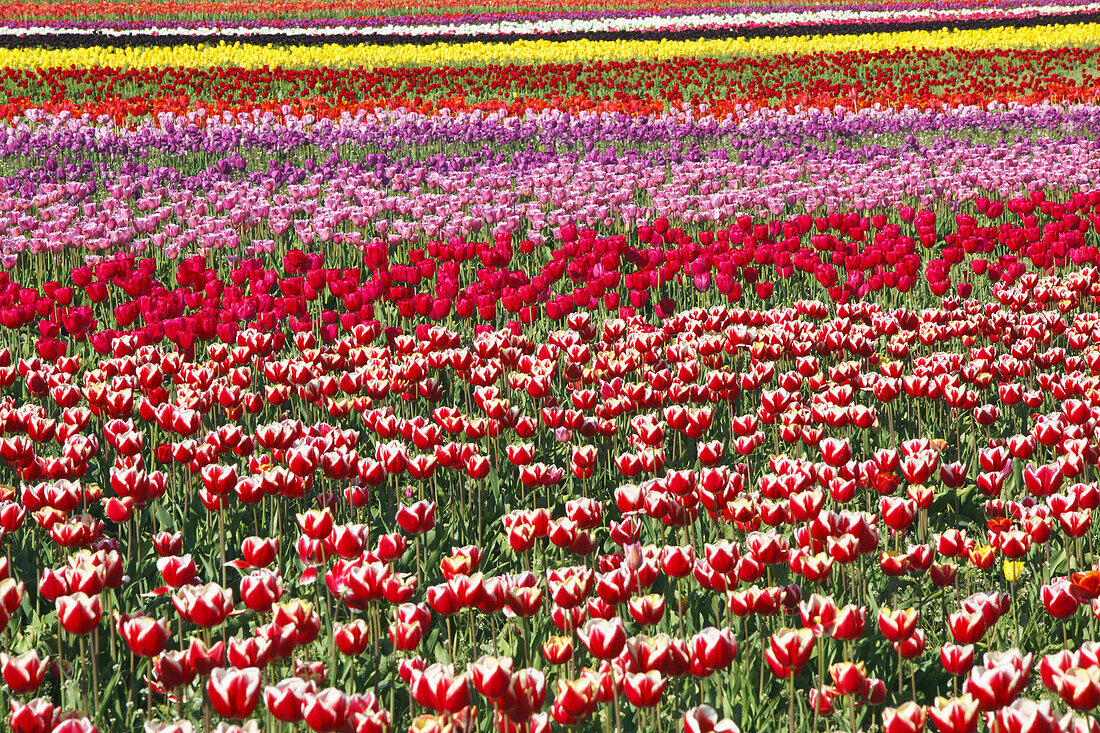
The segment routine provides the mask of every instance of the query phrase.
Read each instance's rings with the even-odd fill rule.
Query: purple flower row
[[[170,255],[192,249],[267,250],[279,236],[355,247],[379,239],[391,243],[510,233],[538,243],[566,224],[623,231],[665,217],[702,228],[721,224],[746,213],[772,215],[851,210],[870,212],[908,204],[953,208],[982,196],[1007,197],[1041,189],[1071,191],[1100,187],[1100,108],[1046,106],[955,110],[945,112],[812,110],[792,115],[766,110],[720,119],[678,113],[636,120],[623,116],[549,112],[521,117],[464,115],[451,118],[392,113],[330,121],[293,120],[282,125],[259,114],[245,122],[163,118],[133,130],[42,115],[0,130],[5,177],[0,180],[0,263],[15,264],[20,253],[82,249],[96,252],[166,250]],[[14,161],[34,156],[46,162],[33,168],[13,171]],[[988,142],[970,140],[974,131],[983,131]]]

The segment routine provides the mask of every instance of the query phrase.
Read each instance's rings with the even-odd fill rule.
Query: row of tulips
[[[89,68],[0,69],[0,85],[10,98],[0,109],[6,119],[35,107],[117,117],[186,113],[197,108],[249,112],[258,107],[278,115],[284,107],[330,117],[380,107],[404,106],[426,112],[442,109],[461,110],[481,104],[491,110],[506,108],[515,116],[556,106],[572,110],[596,109],[646,115],[688,102],[694,107],[706,104],[720,115],[735,111],[742,102],[757,107],[870,107],[888,99],[899,108],[909,106],[923,109],[993,102],[1096,102],[1095,81],[1100,50],[1065,47],[1050,51],[1012,50],[883,51],[785,55],[724,60],[708,59],[520,65],[502,67],[476,64],[450,69],[444,77],[428,67],[341,70],[327,67],[247,69],[233,67],[185,68],[177,61],[157,69]],[[530,87],[533,77],[540,80],[538,89]]]
[[[101,358],[86,343],[64,337],[66,355],[33,355],[28,345],[0,351],[6,394],[0,408],[0,475],[9,483],[0,510],[7,556],[0,562],[0,602],[12,642],[0,668],[14,698],[8,723],[17,731],[117,729],[146,718],[150,731],[184,730],[257,716],[318,730],[538,730],[577,725],[714,730],[882,726],[885,731],[973,731],[982,719],[995,731],[1096,730],[1087,713],[1100,703],[1094,615],[1100,612],[1092,511],[1100,505],[1097,391],[1100,269],[1066,265],[1050,276],[1027,272],[993,288],[988,302],[948,298],[930,309],[797,301],[766,311],[716,305],[663,314],[659,322],[576,311],[551,331],[544,322],[496,330],[438,317],[406,332],[370,320],[327,344],[312,332],[239,330],[231,340],[183,353],[116,334]],[[167,260],[182,285],[193,282],[203,263]],[[123,280],[132,271],[105,260],[95,276]],[[287,274],[313,267],[301,253],[281,263]]]
[[[201,32],[205,30],[221,31],[278,29],[291,32],[295,31],[360,28],[367,32],[381,27],[394,28],[426,26],[499,26],[502,32],[530,23],[560,22],[573,23],[612,22],[631,20],[642,23],[662,21],[675,27],[700,22],[709,17],[719,19],[731,16],[760,16],[826,12],[838,14],[836,19],[867,13],[909,18],[964,17],[986,13],[1001,17],[1033,17],[1037,15],[1064,13],[1069,8],[1088,10],[1091,5],[1083,0],[1034,0],[1030,2],[1005,2],[998,5],[976,2],[962,2],[947,4],[910,3],[834,3],[825,7],[813,4],[761,3],[702,8],[680,7],[654,8],[642,10],[581,10],[557,8],[548,10],[510,13],[457,13],[422,15],[352,17],[348,18],[307,18],[252,20],[235,25],[222,20],[186,21],[164,24],[149,20],[130,21],[78,19],[54,19],[47,21],[6,20],[4,33],[39,33],[48,28],[61,32],[110,33]],[[592,26],[608,30],[615,26]]]
[[[540,0],[484,0],[460,5],[439,0],[418,0],[412,3],[389,0],[370,0],[366,2],[350,2],[346,0],[265,0],[250,2],[216,0],[178,4],[155,2],[124,2],[116,0],[105,0],[101,2],[27,2],[0,4],[0,17],[11,20],[22,19],[49,20],[68,19],[122,18],[147,20],[192,19],[235,19],[248,18],[297,20],[303,17],[353,19],[383,17],[424,16],[436,18],[464,17],[473,13],[498,15],[527,14],[560,14],[564,11],[583,12],[599,11],[649,13],[673,13],[691,9],[744,8],[744,0],[681,0],[674,4],[652,0],[600,0],[596,3],[550,4]],[[973,0],[952,0],[946,1],[911,0],[905,3],[890,3],[910,8],[949,7],[964,5]],[[1007,7],[1013,2],[1002,2]]]
[[[866,298],[984,294],[993,283],[1014,281],[1024,270],[1095,264],[1100,178],[1099,146],[1084,137],[1053,142],[1046,138],[981,149],[947,137],[924,146],[913,136],[895,150],[874,146],[806,153],[806,142],[934,130],[951,135],[982,126],[1088,129],[1098,124],[1096,108],[1031,107],[930,113],[811,111],[797,115],[758,112],[737,117],[562,115],[426,117],[401,113],[316,121],[256,114],[248,121],[167,118],[129,130],[67,118],[33,115],[8,131],[7,151],[20,159],[63,148],[84,150],[82,163],[47,158],[42,166],[0,181],[0,259],[7,267],[0,325],[23,332],[33,326],[43,356],[65,348],[64,337],[90,338],[98,350],[108,349],[113,335],[130,332],[150,344],[169,339],[185,350],[209,338],[230,342],[241,328],[317,330],[326,342],[385,312],[387,318],[469,318],[559,321],[576,310],[668,313],[683,305],[681,291],[702,303],[779,300],[814,281],[817,294],[838,303]],[[499,147],[450,161],[438,156],[393,164],[384,151],[415,141],[428,150],[460,135],[475,145],[491,141]],[[119,156],[148,156],[159,151],[213,162],[193,171],[113,162]],[[603,152],[599,143],[656,139],[666,134],[694,139],[692,148]],[[212,157],[221,149],[285,150],[291,159],[250,173],[244,156]],[[380,149],[359,163],[344,162],[335,152],[319,165],[310,158],[295,166],[293,156],[368,144]],[[586,156],[525,153],[531,145],[591,148]],[[37,260],[47,255],[67,269],[36,285]],[[208,272],[203,257],[223,250],[232,256]],[[1062,200],[1046,195],[1077,184],[1092,187]],[[739,153],[693,147],[718,140]],[[174,274],[161,270],[164,258],[182,260]]]
[[[965,7],[872,10],[865,7],[803,7],[774,11],[765,7],[746,8],[738,12],[727,10],[696,14],[659,12],[647,14],[588,13],[576,18],[548,15],[492,16],[464,22],[399,18],[386,22],[353,23],[331,22],[316,23],[184,24],[112,24],[22,23],[0,26],[0,44],[10,45],[14,39],[31,46],[84,46],[106,43],[117,45],[166,45],[206,39],[238,39],[254,43],[292,43],[328,41],[342,43],[422,40],[428,42],[451,39],[474,40],[507,40],[521,37],[563,40],[580,35],[589,38],[600,36],[630,38],[684,36],[698,37],[703,33],[772,35],[781,32],[804,32],[815,29],[825,33],[882,31],[947,25],[996,26],[1056,21],[1072,9],[1074,19],[1085,20],[1085,14],[1100,12],[1100,4],[1082,3],[1069,6],[1052,3],[1003,8]]]
[[[1024,49],[1045,51],[1063,48],[1094,48],[1100,35],[1100,24],[1093,22],[1094,14],[1054,16],[1038,25],[1023,21],[1010,26],[981,22],[964,28],[924,27],[920,30],[889,30],[852,34],[818,34],[814,28],[801,29],[799,33],[729,37],[725,32],[709,34],[688,32],[671,40],[657,34],[634,38],[611,37],[592,39],[581,36],[565,42],[525,38],[502,43],[491,40],[424,44],[399,42],[387,45],[369,43],[251,44],[222,39],[217,44],[187,43],[167,47],[106,45],[70,48],[0,48],[0,68],[43,69],[74,67],[156,69],[176,65],[190,68],[235,67],[244,69],[299,68],[347,69],[400,67],[481,66],[505,67],[521,65],[629,62],[640,60],[659,62],[699,58],[734,59],[748,56],[827,55],[859,48],[866,52]]]

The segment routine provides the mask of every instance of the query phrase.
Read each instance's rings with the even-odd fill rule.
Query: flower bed
[[[1080,731],[1098,729],[1100,578],[1092,514],[1100,505],[1100,99],[1092,6],[1041,3],[758,6],[619,2],[584,12],[532,3],[440,9],[356,4],[89,4],[12,6],[0,43],[0,455],[0,621],[7,629],[0,667],[17,733],[112,731],[596,731]]]

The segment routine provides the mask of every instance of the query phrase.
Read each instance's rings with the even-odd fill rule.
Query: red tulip
[[[157,561],[157,567],[164,579],[166,585],[172,588],[178,588],[192,583],[197,575],[197,567],[191,555],[187,554],[182,556],[162,556]]]
[[[892,610],[883,607],[879,613],[879,629],[887,639],[893,642],[900,642],[911,637],[916,628],[918,617],[916,610],[911,608]]]
[[[370,631],[366,622],[362,619],[357,619],[349,623],[336,622],[333,629],[334,639],[337,646],[342,653],[349,656],[354,656],[364,653],[370,641]]]
[[[970,613],[961,610],[948,615],[948,624],[953,637],[957,643],[967,645],[977,643],[985,634],[987,627],[985,620],[981,613]]]
[[[1072,591],[1070,582],[1064,578],[1058,578],[1041,588],[1041,600],[1048,613],[1055,618],[1064,619],[1074,615],[1080,605],[1080,601]]]
[[[55,728],[57,721],[57,712],[52,703],[47,698],[37,698],[25,704],[14,700],[10,701],[10,714],[8,718],[8,723],[14,733],[48,733]]]
[[[829,668],[830,676],[836,688],[841,694],[848,695],[854,694],[862,690],[868,677],[863,662],[857,663],[846,661],[832,664]]]
[[[653,626],[660,622],[664,614],[665,606],[665,598],[654,593],[646,596],[631,598],[628,605],[631,615],[636,622],[644,626]]]
[[[422,534],[429,531],[434,527],[436,506],[434,502],[421,501],[409,506],[400,506],[397,512],[396,519],[401,528],[410,534]]]
[[[583,675],[580,679],[574,680],[559,679],[557,683],[557,692],[550,710],[551,717],[560,725],[575,726],[587,719],[593,712],[598,700],[597,696],[598,691],[590,678]]]
[[[696,634],[692,639],[690,644],[693,656],[704,668],[711,670],[723,669],[729,666],[737,655],[737,643],[730,629],[719,629],[712,627],[708,627]]]
[[[279,721],[290,723],[296,723],[303,720],[303,714],[302,710],[306,695],[317,688],[312,682],[307,682],[297,677],[291,677],[281,681],[274,686],[265,687],[264,694],[265,705],[271,714]]]
[[[340,729],[349,715],[349,699],[342,691],[335,688],[329,687],[317,693],[307,692],[303,695],[302,714],[303,719],[311,729],[320,733],[329,733]]]
[[[241,548],[243,560],[251,567],[260,568],[266,567],[276,560],[279,542],[278,538],[261,538],[252,536],[243,540]]]
[[[1030,668],[1031,654],[1021,658],[1017,650],[1006,653],[986,654],[985,666],[975,666],[966,681],[964,690],[972,695],[978,702],[982,710],[988,711],[997,709],[1008,704],[1020,694],[1026,685]]]
[[[252,667],[241,669],[230,667],[213,669],[206,687],[209,701],[217,714],[223,718],[238,719],[247,718],[255,708],[260,698],[262,686],[259,668]]]
[[[729,719],[719,719],[718,713],[708,705],[702,704],[685,712],[683,718],[683,728],[685,733],[732,733],[738,730],[737,726]]]
[[[542,646],[542,652],[544,657],[549,664],[557,666],[563,664],[572,658],[574,650],[571,636],[558,636],[549,636]]]
[[[1100,704],[1100,668],[1094,667],[1085,668],[1075,667],[1067,670],[1055,678],[1055,691],[1068,706],[1078,711],[1088,711]]]
[[[75,716],[62,719],[53,729],[53,733],[98,733],[98,729],[89,718],[81,716]]]
[[[14,693],[21,694],[33,691],[41,685],[48,667],[49,657],[39,658],[36,650],[33,649],[14,657],[0,651],[0,668],[5,682]]]
[[[815,644],[815,637],[811,630],[803,628],[798,630],[790,629],[783,629],[771,635],[769,641],[769,646],[765,653],[765,658],[772,671],[777,677],[784,679],[796,675],[809,659]]]
[[[577,635],[591,654],[598,659],[613,659],[625,648],[626,635],[622,620],[616,617],[610,620],[594,619],[587,622],[583,628],[577,630]]]
[[[165,619],[154,619],[143,615],[131,618],[120,618],[118,624],[118,630],[134,655],[145,657],[153,657],[162,652],[166,646],[170,633]]]
[[[242,578],[240,585],[240,594],[242,602],[251,610],[258,613],[264,613],[270,610],[273,604],[283,596],[282,579],[278,573],[268,570],[258,570]]]
[[[103,613],[101,600],[98,595],[91,596],[79,592],[69,595],[58,597],[56,603],[58,619],[62,627],[69,633],[76,635],[83,635],[91,633],[98,625]]]
[[[452,713],[456,712],[469,703],[470,696],[468,678],[465,674],[456,676],[451,666],[436,663],[421,671],[413,671],[409,685],[412,698],[419,704],[434,710]]]
[[[944,644],[940,652],[941,664],[948,673],[955,675],[964,674],[970,670],[974,662],[974,649],[972,645],[961,646],[953,644]]]
[[[183,546],[182,533],[172,533],[162,532],[157,534],[153,538],[154,549],[160,557],[178,555],[182,553]]]
[[[1045,700],[1038,703],[1027,699],[1020,699],[989,714],[989,724],[992,729],[995,724],[997,732],[1012,733],[1058,733],[1063,730],[1052,710],[1050,702]]]
[[[909,701],[896,708],[884,708],[882,715],[884,733],[918,733],[924,729],[926,716],[924,708],[916,703]]]
[[[830,466],[839,467],[848,463],[852,457],[852,450],[848,439],[843,439],[830,437],[821,439],[818,445],[822,455],[822,459]]]
[[[390,625],[388,630],[390,639],[393,646],[396,651],[414,651],[419,644],[422,638],[424,630],[422,626],[418,623],[410,623],[397,622]]]
[[[234,604],[231,590],[223,588],[215,583],[209,583],[203,586],[183,586],[172,597],[172,602],[180,616],[201,627],[208,628],[221,624],[233,611]]]
[[[512,659],[483,656],[469,666],[470,675],[475,688],[482,695],[489,698],[497,698],[502,696],[511,684],[513,667]]]
[[[667,682],[658,671],[650,671],[643,673],[626,673],[624,681],[624,690],[627,700],[636,707],[652,707],[658,704]]]
[[[223,665],[225,650],[223,642],[218,642],[208,647],[200,639],[192,637],[187,653],[187,662],[197,675],[209,675],[212,670]]]
[[[927,713],[940,733],[975,733],[979,720],[979,706],[977,701],[967,693],[962,696],[950,699],[936,698],[935,704],[927,709]]]

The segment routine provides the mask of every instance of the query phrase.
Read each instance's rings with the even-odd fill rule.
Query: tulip
[[[1051,708],[1050,702],[1046,700],[1037,703],[1028,699],[1019,699],[991,713],[989,724],[991,728],[995,725],[997,730],[1007,733],[1054,733],[1062,729]]]
[[[192,637],[187,653],[187,663],[197,675],[208,675],[213,669],[223,666],[225,651],[223,642],[218,642],[208,647],[200,639]]]
[[[821,451],[822,458],[829,466],[839,467],[844,465],[850,461],[852,457],[852,450],[848,440],[830,437],[822,439],[819,443],[818,446]]]
[[[937,730],[941,733],[972,733],[976,731],[979,720],[979,704],[968,693],[963,696],[949,699],[937,697],[934,704],[927,709],[927,714],[932,720]]]
[[[597,691],[592,681],[586,675],[576,680],[558,680],[558,686],[554,701],[550,710],[551,717],[560,725],[573,726],[587,719],[593,711],[597,702]]]
[[[154,619],[142,616],[121,620],[118,624],[118,631],[129,647],[133,654],[144,657],[153,657],[163,652],[170,634],[166,619]]]
[[[389,625],[388,631],[391,643],[396,651],[413,651],[419,645],[424,633],[423,627],[418,623],[409,623],[397,622]]]
[[[162,556],[157,561],[157,568],[161,573],[166,584],[172,588],[178,588],[192,583],[197,575],[197,567],[191,555],[187,554],[182,556]]]
[[[209,701],[219,716],[234,719],[243,719],[248,717],[256,707],[261,695],[261,682],[260,671],[254,667],[242,669],[231,667],[212,669],[206,688]]]
[[[272,644],[269,639],[259,636],[243,639],[236,638],[230,639],[226,648],[226,658],[229,664],[235,667],[244,668],[252,667],[263,668],[269,661],[272,650]]]
[[[988,628],[982,613],[970,613],[961,610],[948,615],[948,624],[952,635],[956,643],[965,645],[974,644],[981,640]]]
[[[970,693],[978,703],[982,710],[989,711],[1005,706],[1019,694],[1027,680],[1027,672],[1007,663],[990,666],[974,667],[966,681],[964,691]]]
[[[887,608],[882,608],[879,613],[879,629],[887,639],[893,642],[901,642],[911,637],[917,625],[918,615],[914,608],[891,610]]]
[[[862,636],[865,628],[866,618],[866,609],[852,605],[847,605],[837,611],[831,626],[828,630],[828,635],[835,639],[842,641],[852,641]]]
[[[10,656],[6,653],[0,653],[0,669],[5,682],[14,693],[21,694],[33,691],[41,685],[48,667],[49,657],[39,658],[36,650],[32,649],[15,657]]]
[[[1100,669],[1093,667],[1086,669],[1075,667],[1067,670],[1055,678],[1056,692],[1069,707],[1079,711],[1086,711],[1095,708],[1100,702]]]
[[[737,653],[737,644],[730,629],[719,630],[713,627],[707,627],[693,637],[690,644],[694,658],[706,669],[713,670],[723,669],[732,663]]]
[[[56,603],[58,619],[62,627],[70,634],[79,635],[89,634],[97,627],[102,616],[102,603],[98,595],[90,597],[83,593],[79,592],[69,595],[58,597]]]
[[[261,613],[269,611],[274,603],[282,597],[282,580],[278,573],[267,570],[260,570],[243,577],[240,584],[240,596],[244,605],[254,612]]]
[[[867,676],[864,664],[844,661],[832,664],[829,668],[829,673],[835,687],[842,695],[852,695],[863,689]]]
[[[349,715],[349,701],[347,696],[341,691],[333,687],[329,687],[317,693],[307,692],[303,695],[302,714],[303,719],[311,729],[320,733],[329,733],[340,729]]]
[[[19,702],[15,700],[10,701],[10,713],[8,719],[8,723],[14,733],[47,733],[55,728],[57,722],[57,712],[53,705],[47,698],[36,698],[25,704]]]
[[[631,598],[628,605],[631,616],[636,622],[644,626],[652,626],[659,623],[664,614],[665,606],[665,598],[656,594],[644,596]]]
[[[501,697],[511,684],[512,676],[512,660],[508,658],[499,658],[487,656],[482,656],[477,661],[470,665],[470,675],[476,690],[482,695],[489,698]]]
[[[365,651],[370,641],[370,631],[366,622],[360,618],[348,623],[335,623],[333,629],[334,640],[341,653],[350,656],[357,656]]]
[[[417,535],[426,533],[434,527],[436,507],[434,502],[421,501],[409,506],[400,506],[397,511],[396,520],[403,530],[410,534]]]
[[[279,540],[275,538],[261,538],[252,536],[245,539],[242,543],[241,550],[243,559],[250,567],[263,568],[274,562],[277,556]]]
[[[98,729],[89,718],[81,716],[75,716],[61,720],[53,729],[53,733],[98,733]]]
[[[421,671],[413,671],[410,683],[410,694],[417,703],[441,712],[455,713],[469,703],[469,689],[468,678],[465,674],[456,676],[452,667],[436,663]]]
[[[626,673],[624,684],[624,691],[628,701],[636,707],[653,707],[659,702],[667,682],[658,671],[650,671],[643,673]]]
[[[598,659],[612,659],[620,653],[626,644],[626,633],[621,619],[616,618],[610,620],[594,619],[587,622],[583,628],[577,630],[577,635],[591,654]]]
[[[738,728],[730,719],[719,719],[718,713],[708,705],[702,704],[685,712],[683,718],[683,726],[685,733],[736,733]]]
[[[958,675],[965,674],[974,665],[974,649],[972,645],[961,646],[953,644],[944,644],[940,652],[941,664],[949,674]]]
[[[281,681],[274,686],[267,686],[264,691],[264,699],[265,705],[271,714],[279,721],[290,723],[295,723],[303,720],[303,706],[305,699],[305,695],[316,687],[312,683],[308,683],[297,677],[291,677]]]
[[[790,629],[783,629],[772,634],[769,639],[769,646],[765,654],[765,659],[774,674],[781,679],[785,679],[796,676],[809,659],[815,644],[815,637],[811,630],[803,628],[798,630]]]
[[[910,700],[897,708],[885,708],[882,712],[884,733],[918,733],[924,729],[926,717],[925,708]]]
[[[1044,607],[1051,616],[1058,619],[1064,619],[1074,615],[1080,604],[1080,600],[1073,592],[1069,581],[1064,578],[1059,578],[1041,588],[1040,597]]]
[[[209,628],[220,624],[232,613],[234,605],[231,590],[223,588],[215,583],[209,583],[203,586],[185,586],[172,596],[172,602],[180,616],[203,628]]]

